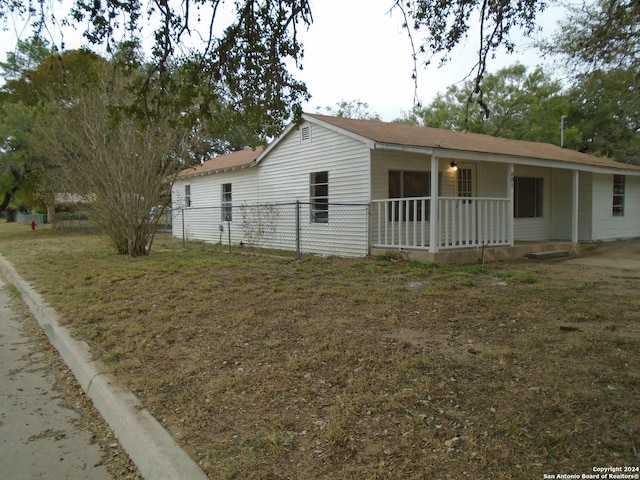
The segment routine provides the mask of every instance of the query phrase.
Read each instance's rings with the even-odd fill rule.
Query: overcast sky
[[[294,71],[295,76],[306,83],[313,98],[304,107],[305,111],[315,113],[317,108],[335,107],[338,102],[358,100],[368,103],[371,111],[377,113],[386,121],[394,120],[411,109],[414,101],[413,63],[411,46],[408,36],[402,28],[403,19],[398,11],[388,12],[394,0],[310,0],[314,22],[308,30],[300,33],[305,49],[302,71]],[[457,49],[453,56],[454,60],[439,69],[436,62],[426,68],[419,68],[417,98],[426,105],[439,92],[444,92],[449,85],[464,81],[475,64],[476,46],[472,35],[467,44]],[[528,40],[519,40],[515,55],[502,54],[489,65],[490,72],[519,61],[532,67],[542,62]],[[560,16],[560,9],[555,9],[545,14],[541,21],[545,25],[544,34],[551,34]],[[15,36],[9,31],[0,34],[1,54],[15,47]],[[67,33],[64,39],[66,49],[78,48],[84,43],[79,35]],[[60,42],[59,34],[54,34],[56,43]],[[28,34],[23,33],[21,38],[27,38]]]
[[[414,101],[415,88],[412,78],[413,65],[411,44],[406,32],[401,28],[403,21],[399,11],[388,13],[392,0],[311,0],[314,23],[303,36],[305,47],[304,69],[297,76],[305,81],[313,97],[305,107],[306,112],[314,113],[316,108],[333,107],[340,101],[360,100],[369,104],[371,111],[377,113],[386,121],[394,120],[411,109]],[[444,92],[449,85],[464,81],[475,64],[477,46],[471,36],[469,41],[456,50],[450,63],[438,69],[437,61],[427,67],[419,68],[417,97],[424,104],[428,104],[438,92]],[[543,63],[528,39],[519,39],[516,52],[512,55],[502,54],[488,65],[490,73],[518,62],[533,67]],[[541,35],[549,35],[554,31],[562,11],[558,8],[547,11],[539,21],[545,27]]]

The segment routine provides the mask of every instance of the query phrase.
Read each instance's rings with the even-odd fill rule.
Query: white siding
[[[223,183],[232,183],[233,220],[231,226],[231,243],[249,242],[240,207],[259,204],[290,204],[277,207],[279,213],[271,218],[269,229],[269,248],[295,249],[296,201],[305,203],[310,201],[310,174],[327,170],[329,181],[329,204],[359,204],[359,207],[329,206],[329,223],[312,223],[308,205],[302,205],[300,219],[301,248],[303,252],[345,256],[364,256],[368,254],[369,221],[367,211],[370,190],[369,149],[364,143],[320,126],[306,123],[301,128],[309,128],[310,140],[302,141],[299,129],[292,129],[263,160],[258,166],[177,181],[173,189],[174,209],[173,236],[226,243],[228,239],[228,225],[222,221],[220,208]],[[185,184],[191,184],[191,207],[182,209]]]
[[[551,190],[551,170],[549,169],[515,165],[515,177],[532,177],[544,179],[543,204],[543,216],[540,218],[526,218],[514,219],[514,240],[531,241],[545,241],[552,238],[553,226],[551,215],[551,203],[552,199]]]
[[[613,190],[613,175],[593,174],[593,196],[594,200],[593,211],[593,241],[640,237],[640,177],[625,176],[625,199],[624,216],[612,216]]]
[[[310,177],[312,173],[328,171],[328,192],[330,204],[353,204],[368,205],[370,192],[369,148],[362,142],[315,124],[304,123],[299,129],[293,129],[264,160],[259,169],[258,195],[261,202],[310,202]],[[366,207],[346,207],[330,205],[329,210],[329,219],[327,224],[312,222],[308,206],[303,206],[300,217],[300,225],[303,251],[321,254],[347,256],[363,256],[368,254],[369,223]],[[309,127],[310,141],[302,141],[301,131]]]
[[[593,173],[581,172],[580,174],[579,197],[579,218],[578,237],[580,242],[589,242],[593,241],[593,207],[594,203],[593,196]]]
[[[329,171],[329,203],[368,203],[370,186],[369,163],[369,149],[364,143],[315,124],[304,123],[301,128],[311,127],[311,141],[301,142],[300,129],[294,129],[272,150],[259,167],[259,187],[258,196],[261,202],[303,201],[308,203],[310,194],[309,187],[310,174],[314,172]]]
[[[572,227],[572,219],[573,209],[572,204],[573,200],[572,185],[572,172],[569,170],[554,170],[552,173],[550,189],[551,189],[551,216],[553,223],[553,227],[551,239],[565,241],[571,241]],[[580,197],[579,201],[583,201]]]
[[[424,172],[430,171],[431,157],[427,155],[422,155],[414,153],[410,153],[374,150],[372,153],[372,176],[373,180],[372,187],[372,199],[385,199],[389,197],[389,170],[400,170]]]
[[[477,196],[481,197],[485,197],[508,198],[507,183],[509,179],[508,174],[508,165],[495,163],[479,163],[477,171]]]
[[[232,204],[238,205],[243,203],[243,199],[250,198],[251,193],[257,189],[257,178],[255,174],[256,167],[192,178],[185,181],[176,181],[172,190],[173,206],[173,224],[172,231],[174,236],[183,237],[183,225],[186,240],[196,239],[220,242],[220,225],[224,223],[224,231],[226,236],[227,228],[226,222],[223,222],[221,209],[222,185],[228,183],[232,184]],[[184,209],[184,188],[187,184],[191,186],[191,206]],[[236,217],[232,223],[239,221]],[[234,240],[240,241],[241,237]]]

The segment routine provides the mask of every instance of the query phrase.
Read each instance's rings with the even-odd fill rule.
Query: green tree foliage
[[[9,211],[8,219],[13,220],[13,213],[20,205],[14,200],[21,192],[23,197],[34,198],[35,179],[42,166],[42,158],[33,152],[29,143],[34,133],[34,122],[37,112],[35,108],[21,103],[3,102],[0,106],[0,137],[1,141],[0,148],[0,212]],[[35,200],[27,206],[32,207],[39,202]]]
[[[40,61],[34,69],[24,71],[20,77],[7,82],[3,90],[9,101],[14,103],[19,102],[33,106],[49,100],[57,99],[62,100],[68,98],[68,85],[82,83],[89,85],[93,84],[97,78],[97,72],[105,62],[103,58],[88,50],[83,49],[51,54]]]
[[[569,124],[580,130],[582,138],[577,148],[583,151],[599,155],[604,155],[621,161],[640,164],[640,3],[636,0],[596,0],[573,10],[552,40],[541,46],[544,51],[560,56],[564,64],[576,76],[570,91],[571,107],[567,119]]]
[[[5,80],[17,80],[26,72],[33,70],[44,60],[56,52],[49,45],[47,41],[36,35],[26,40],[18,40],[16,47],[14,51],[7,52],[7,57],[5,62],[0,62],[0,66]]]
[[[318,107],[316,110],[320,113],[324,110],[326,114],[339,117],[358,119],[377,120],[381,119],[379,114],[370,110],[369,104],[358,99],[349,101],[343,99],[339,102],[336,103],[335,107],[331,107],[327,106],[322,109]]]
[[[132,101],[145,115],[150,104],[159,104],[157,97],[149,100],[148,96],[164,96],[164,101],[184,104],[197,98],[210,97],[216,103],[222,96],[238,115],[245,130],[254,135],[271,138],[279,134],[287,123],[301,112],[301,103],[309,98],[306,86],[289,72],[287,62],[299,65],[303,57],[303,49],[298,37],[298,30],[310,24],[312,19],[308,0],[240,0],[232,2],[221,0],[186,0],[179,2],[152,0],[141,2],[97,2],[93,0],[74,0],[68,13],[63,11],[63,4],[52,4],[45,0],[36,0],[27,5],[11,0],[0,0],[0,16],[19,13],[33,19],[34,27],[41,30],[56,18],[85,27],[84,35],[93,45],[100,45],[112,54],[122,45],[122,39],[138,44],[153,37],[147,80]],[[206,108],[212,102],[206,99],[198,104],[202,107],[201,118],[210,115],[213,120],[228,123],[229,109],[224,109],[222,118],[216,118],[217,110]],[[175,82],[175,71],[179,67],[184,81]]]
[[[490,113],[488,117],[483,111],[471,108],[468,99],[475,87],[475,80],[469,80],[460,87],[456,85],[450,86],[444,94],[439,94],[428,106],[414,109],[398,121],[402,122],[459,131],[467,131],[514,139],[545,142],[558,144],[560,140],[560,129],[561,117],[568,109],[568,100],[562,93],[560,84],[552,79],[539,67],[529,74],[525,66],[517,64],[489,75],[484,80],[483,95]],[[574,142],[578,132],[573,129],[567,129],[564,136]]]
[[[599,70],[580,76],[568,93],[570,104],[567,117],[567,124],[581,133],[580,142],[571,146],[584,152],[608,157],[622,162],[640,164],[640,97],[633,87],[636,71],[629,69],[616,69],[605,71]]]
[[[560,24],[561,28],[551,41],[543,43],[541,47],[548,52],[562,55],[569,60],[571,66],[579,72],[626,68],[637,68],[640,64],[640,3],[636,0],[595,0],[573,9],[569,17]]]
[[[0,211],[22,207],[31,208],[42,207],[54,194],[46,154],[36,153],[32,141],[39,136],[35,125],[45,103],[51,101],[68,101],[68,85],[73,84],[93,85],[96,80],[96,69],[98,64],[103,65],[104,60],[91,52],[84,50],[45,55],[46,47],[44,42],[35,39],[23,43],[16,54],[1,66],[10,72],[10,78],[2,90],[0,108]],[[19,196],[25,204],[17,205],[15,200]],[[18,69],[23,67],[27,69],[18,75]]]

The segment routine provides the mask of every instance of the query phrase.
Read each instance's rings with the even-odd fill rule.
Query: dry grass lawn
[[[530,479],[540,479],[546,474],[589,474],[595,466],[640,466],[640,276],[618,271],[553,262],[519,261],[508,264],[455,268],[398,261],[392,257],[356,259],[305,257],[297,264],[293,258],[227,252],[224,247],[159,238],[149,258],[133,259],[112,254],[102,236],[60,234],[43,228],[33,233],[19,225],[0,225],[0,253],[57,308],[64,322],[139,398],[212,479]]]

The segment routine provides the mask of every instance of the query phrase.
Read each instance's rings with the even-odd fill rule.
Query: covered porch
[[[511,200],[507,198],[453,197],[424,197],[418,198],[373,200],[374,231],[373,248],[427,250],[433,252],[443,250],[487,246],[509,246],[513,244],[512,215]],[[437,203],[436,216],[431,213],[432,201]],[[432,222],[430,218],[437,218],[437,222]]]
[[[450,263],[468,263],[522,257],[530,253],[558,250],[575,252],[579,249],[578,211],[579,171],[503,162],[496,158],[439,158],[435,155],[419,158],[412,155],[402,159],[399,166],[409,169],[420,164],[430,166],[430,170],[424,170],[429,183],[428,191],[439,194],[424,196],[403,195],[399,198],[393,194],[394,166],[387,166],[387,180],[377,181],[379,187],[388,182],[388,197],[371,200],[371,254],[396,250],[406,257],[423,261]],[[525,212],[522,205],[523,197],[530,198],[532,211]],[[378,165],[374,172],[382,173]],[[414,181],[407,176],[407,183]]]

